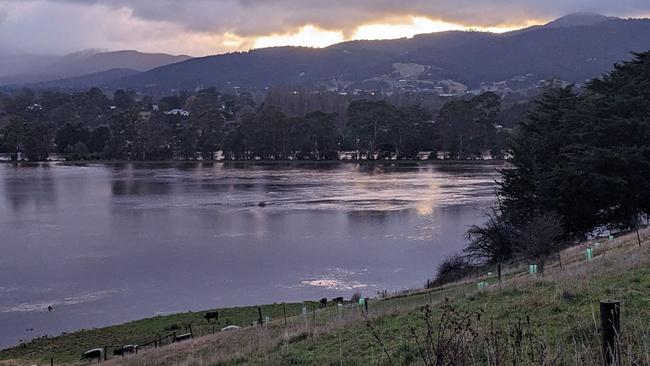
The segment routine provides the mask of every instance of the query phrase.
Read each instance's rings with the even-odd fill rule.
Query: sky
[[[501,32],[543,23],[573,12],[592,12],[621,17],[650,17],[650,0],[363,0],[0,0],[0,53],[62,54],[91,49],[111,50],[136,49],[145,52],[160,52],[201,56],[263,47],[289,45],[321,47],[351,39],[382,39],[408,37],[418,34],[449,30],[472,29]]]

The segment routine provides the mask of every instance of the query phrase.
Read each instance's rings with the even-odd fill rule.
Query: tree
[[[121,89],[119,89],[114,92],[113,98],[113,102],[116,107],[121,110],[125,110],[131,108],[135,103],[134,99],[131,92],[127,92]]]
[[[576,143],[575,134],[572,130],[576,120],[577,97],[572,88],[553,85],[544,91],[524,120],[520,123],[508,142],[511,158],[509,159],[510,167],[501,171],[502,179],[499,185],[498,192],[502,208],[515,226],[522,226],[543,212],[557,211],[563,218],[567,226],[567,231],[579,235],[593,227],[593,212],[585,206],[586,202],[576,204],[576,200],[583,196],[570,179],[564,179],[571,176],[572,166],[567,160]]]
[[[74,124],[66,123],[63,127],[56,131],[55,143],[59,152],[63,152],[66,147],[74,145],[78,142],[80,142],[86,145],[90,143],[91,133],[88,129],[84,127],[79,124]]]
[[[2,144],[3,148],[11,154],[11,160],[16,161],[18,158],[18,154],[23,151],[23,146],[26,134],[25,126],[25,122],[22,118],[15,116],[11,116],[8,123],[2,130],[1,133],[3,137]]]
[[[201,153],[204,160],[214,160],[214,153],[222,146],[222,131],[225,123],[225,119],[222,113],[218,94],[214,88],[203,90],[192,100],[190,110],[191,114],[189,123],[196,132],[196,148]]]
[[[325,113],[319,111],[308,113],[297,128],[300,128],[300,132],[296,133],[297,136],[302,136],[303,140],[300,149],[303,155],[308,155],[315,160],[331,160],[338,159],[338,142],[339,138],[338,131],[336,127],[337,114],[333,113]]]
[[[516,251],[520,258],[535,262],[538,266],[540,273],[543,273],[546,261],[549,256],[560,252],[566,245],[565,235],[562,228],[563,224],[559,215],[551,212],[546,212],[533,217],[530,221],[521,227],[518,232]]]
[[[24,124],[24,129],[23,144],[22,142],[24,156],[31,161],[44,161],[48,159],[49,154],[53,149],[53,140],[54,130],[52,126],[46,123],[28,122]]]
[[[448,283],[459,281],[470,275],[473,268],[471,264],[467,262],[466,258],[460,255],[454,255],[444,260],[439,266],[438,265],[436,276],[433,282],[433,286],[441,286]]]
[[[509,260],[513,259],[515,246],[514,233],[515,228],[511,224],[498,205],[491,207],[486,214],[488,221],[482,225],[475,225],[470,228],[466,235],[468,243],[463,252],[469,260],[480,265],[496,265],[499,284],[501,282],[502,276],[502,265]]]
[[[395,148],[396,159],[416,159],[421,149],[422,141],[419,137],[427,126],[427,122],[431,120],[431,114],[420,105],[414,105],[412,106],[400,108],[398,111],[399,118],[394,120],[390,133],[392,144]]]
[[[586,186],[592,202],[596,199],[601,210],[599,216],[600,222],[614,228],[639,230],[639,215],[650,213],[650,182],[647,178],[650,173],[650,102],[650,52],[636,53],[631,61],[615,65],[614,70],[602,77],[591,81],[581,107],[582,123],[577,125],[578,135],[582,137],[582,145],[579,153],[574,154],[572,161],[584,171],[580,176],[581,182]],[[640,236],[637,236],[640,245]]]
[[[499,97],[492,93],[486,93],[466,100],[457,100],[446,103],[440,111],[436,124],[439,130],[440,139],[438,143],[438,149],[449,153],[450,157],[458,159],[481,158],[484,151],[491,149],[496,149],[495,143],[496,139],[496,119],[500,106]]]
[[[101,126],[94,129],[91,133],[89,142],[87,146],[90,152],[95,153],[99,153],[103,152],[106,146],[106,143],[110,140],[111,136],[111,130],[106,126]]]
[[[350,103],[348,110],[348,116],[349,122],[346,133],[353,142],[358,150],[363,150],[368,160],[374,160],[377,153],[393,151],[394,146],[390,138],[390,132],[392,124],[399,118],[396,108],[384,101],[361,100]]]

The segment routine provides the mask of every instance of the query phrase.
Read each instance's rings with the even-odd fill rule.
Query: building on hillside
[[[179,115],[185,117],[186,117],[190,116],[190,112],[186,110],[182,109],[171,109],[173,110],[163,112],[167,115]]]

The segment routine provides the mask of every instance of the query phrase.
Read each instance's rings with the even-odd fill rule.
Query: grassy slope
[[[561,357],[565,364],[598,364],[598,300],[605,298],[623,299],[622,316],[627,356],[633,355],[643,364],[650,364],[646,343],[650,343],[650,337],[643,328],[650,320],[650,241],[638,248],[632,234],[597,247],[595,261],[584,262],[584,244],[562,253],[562,267],[557,263],[549,264],[544,277],[531,277],[523,272],[523,267],[513,268],[502,287],[495,286],[479,291],[474,280],[427,292],[422,292],[370,302],[370,316],[394,364],[419,363],[419,355],[410,330],[413,326],[420,334],[424,328],[420,306],[433,304],[434,318],[440,313],[440,303],[448,299],[459,309],[466,311],[482,310],[483,318],[476,326],[484,330],[499,328],[510,330],[521,320],[530,319],[528,330],[535,338],[535,346],[544,344],[549,357]],[[304,318],[300,316],[292,317],[286,326],[282,320],[264,328],[250,328],[235,332],[216,334],[154,350],[145,351],[136,356],[113,360],[110,364],[136,365],[297,364],[341,364],[350,365],[387,364],[387,357],[378,346],[357,306],[347,306],[338,314],[334,307],[321,310]],[[57,344],[59,354],[72,354],[69,345],[86,336],[77,334],[56,340],[42,341],[41,350],[31,355],[44,355],[44,346]],[[146,324],[154,319],[94,331],[97,335],[118,333],[114,329],[134,329],[135,324]],[[0,353],[0,358],[31,358],[25,350],[16,349]],[[294,315],[299,311],[300,305],[292,305]],[[253,313],[247,320],[256,319]]]
[[[227,325],[247,326],[258,319],[257,307],[238,307],[236,308],[217,309],[220,314],[219,322],[215,324],[214,319],[209,326],[203,316],[204,312],[190,312],[150,318],[99,329],[84,330],[55,337],[47,338],[39,338],[20,346],[0,351],[0,366],[4,360],[6,364],[11,364],[8,360],[18,360],[20,365],[25,361],[40,362],[49,362],[50,356],[59,363],[79,361],[79,356],[83,351],[105,345],[138,344],[143,344],[156,338],[160,335],[167,335],[173,332],[170,328],[173,324],[181,328],[174,331],[178,334],[186,333],[185,325],[191,324],[195,333],[208,333],[212,331],[212,324],[218,329]],[[284,310],[286,305],[287,317],[301,313],[303,304],[285,304],[262,305],[263,316],[268,316],[274,319],[284,317]],[[312,306],[313,302],[307,305]]]

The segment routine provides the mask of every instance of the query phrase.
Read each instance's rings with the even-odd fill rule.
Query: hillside
[[[558,77],[573,82],[580,82],[610,70],[612,64],[630,58],[630,53],[644,51],[650,47],[647,41],[650,37],[650,19],[627,20],[591,15],[574,14],[545,25],[503,34],[479,32],[444,32],[417,36],[410,39],[347,42],[321,49],[288,47],[273,48],[199,58],[159,68],[118,81],[111,87],[140,88],[153,85],[163,89],[183,88],[190,89],[200,86],[262,88],[273,85],[330,85],[363,81],[392,73],[394,63],[416,63],[426,66],[430,72],[422,77],[430,80],[453,79],[473,87],[482,83],[506,80],[519,75],[532,74],[536,80]]]
[[[643,245],[638,247],[634,233],[609,241],[583,243],[560,253],[561,262],[548,263],[544,276],[528,275],[526,266],[513,266],[507,272],[506,281],[499,287],[492,273],[448,286],[424,291],[417,291],[369,301],[367,322],[360,306],[348,304],[338,310],[332,306],[301,316],[288,317],[287,325],[276,311],[270,326],[252,327],[233,332],[221,332],[160,348],[143,350],[137,355],[113,359],[109,364],[124,365],[305,364],[423,364],[420,347],[426,338],[427,318],[435,337],[443,329],[454,329],[459,324],[465,324],[473,330],[466,340],[451,330],[441,337],[447,342],[448,356],[463,349],[471,349],[475,361],[469,364],[496,364],[480,361],[498,354],[502,361],[519,357],[520,365],[549,365],[566,364],[579,358],[581,365],[599,365],[598,300],[608,298],[622,299],[622,336],[625,361],[648,357],[643,345],[649,340],[643,325],[650,321],[650,312],[645,294],[650,286],[650,257],[648,250],[650,231],[642,231]],[[0,352],[0,365],[22,364],[26,360],[47,360],[54,354],[60,360],[74,363],[74,357],[90,345],[85,339],[103,340],[116,329],[122,329],[123,336],[154,322],[159,326],[168,325],[172,319],[161,317],[98,330],[75,333],[51,339],[41,339],[20,347]],[[595,247],[595,258],[589,262],[585,260],[585,247]],[[486,281],[489,288],[477,289],[477,281]],[[421,310],[424,305],[431,308],[430,318]],[[256,315],[248,308],[248,322]],[[301,305],[291,305],[293,315]]]
[[[22,85],[25,87],[35,89],[52,89],[75,90],[87,90],[98,85],[105,85],[126,77],[133,76],[138,74],[141,72],[131,69],[124,69],[118,68],[86,75],[37,83]]]
[[[40,55],[8,55],[0,56],[0,85],[10,85],[39,83],[99,73],[117,69],[128,69],[138,71],[146,71],[158,67],[187,60],[190,56],[179,56],[157,53],[146,53],[130,50],[106,52],[88,51],[75,53],[62,56]],[[98,86],[113,81],[99,79]]]

